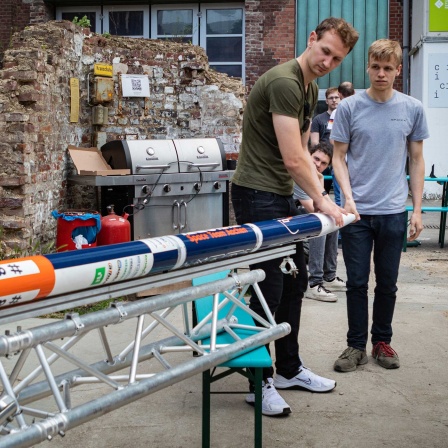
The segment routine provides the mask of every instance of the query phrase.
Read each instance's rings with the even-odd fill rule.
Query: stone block
[[[21,208],[23,205],[23,198],[16,198],[0,197],[0,210],[1,208],[12,209]]]
[[[29,115],[27,114],[20,113],[16,112],[18,113],[9,113],[5,114],[5,121],[8,122],[24,122],[29,120]]]
[[[37,76],[38,76],[36,71],[26,70],[20,71],[22,70],[4,70],[2,73],[2,78],[4,79],[8,79],[13,78],[19,81],[24,82],[32,81],[37,80]]]
[[[39,93],[35,92],[26,92],[19,94],[18,98],[19,102],[36,102],[40,101],[41,97],[41,96]]]

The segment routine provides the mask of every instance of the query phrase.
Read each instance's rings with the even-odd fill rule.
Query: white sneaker
[[[272,416],[286,415],[291,413],[290,407],[284,400],[280,395],[275,388],[274,383],[272,378],[268,378],[266,384],[263,380],[262,393],[262,414]],[[255,405],[255,393],[249,393],[246,397],[246,402],[251,405]]]
[[[347,290],[346,286],[346,282],[341,279],[342,278],[336,277],[333,280],[329,281],[323,281],[323,286],[333,291],[345,291]]]
[[[336,381],[319,376],[318,376],[306,367],[302,365],[299,370],[296,376],[290,379],[289,380],[280,375],[275,375],[274,382],[275,387],[279,389],[305,389],[314,392],[322,393],[332,391],[336,386]]]
[[[336,302],[337,300],[337,296],[327,289],[321,284],[317,284],[319,285],[312,287],[309,286],[304,296],[305,298],[326,302]]]

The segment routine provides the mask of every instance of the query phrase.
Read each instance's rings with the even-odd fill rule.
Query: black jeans
[[[307,288],[308,278],[302,242],[296,244],[296,253],[292,257],[299,272],[295,277],[291,275],[282,273],[280,266],[283,258],[275,259],[251,265],[249,269],[262,269],[267,276],[259,285],[267,304],[277,323],[286,322],[291,325],[291,333],[275,342],[276,361],[275,365],[277,373],[289,379],[296,375],[301,364],[299,352],[298,336],[303,295]],[[231,193],[237,224],[253,223],[278,218],[297,215],[298,211],[292,196],[283,196],[273,193],[251,189],[233,184]],[[253,292],[250,301],[250,308],[262,317],[266,316],[257,296]],[[273,367],[262,372],[265,379],[273,376]]]
[[[361,215],[361,220],[341,229],[343,255],[347,272],[347,308],[348,322],[347,345],[361,350],[365,350],[368,338],[368,287],[372,249],[376,284],[374,291],[374,296],[371,335],[372,345],[381,342],[391,343],[392,335],[392,322],[396,300],[397,282],[404,235],[406,230],[405,213],[387,215]]]

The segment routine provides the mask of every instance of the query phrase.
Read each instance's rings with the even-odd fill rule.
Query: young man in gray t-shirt
[[[341,372],[355,371],[358,365],[367,363],[366,347],[368,336],[368,287],[372,249],[376,284],[374,296],[371,333],[372,355],[383,368],[391,369],[400,367],[398,355],[390,345],[392,334],[392,321],[396,298],[398,272],[403,241],[406,230],[405,205],[408,194],[408,187],[405,170],[407,157],[409,156],[410,185],[414,210],[410,222],[409,240],[415,240],[422,230],[421,205],[424,177],[423,140],[429,137],[423,106],[420,102],[393,89],[394,80],[401,72],[402,52],[398,42],[382,38],[369,47],[367,71],[370,79],[370,87],[364,92],[347,98],[340,104],[330,137],[334,142],[333,167],[343,194],[343,206],[347,211],[355,214],[357,221],[341,230],[343,255],[347,271],[347,311],[348,319],[347,348],[335,362],[334,369]]]

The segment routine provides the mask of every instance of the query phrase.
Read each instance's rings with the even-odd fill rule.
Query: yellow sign
[[[108,77],[112,77],[113,75],[113,69],[112,65],[100,63],[95,63],[94,66],[94,75],[96,75]]]
[[[77,78],[70,78],[71,103],[70,112],[70,122],[73,123],[77,123],[79,120],[79,100],[80,96],[79,91],[79,79]]]
[[[429,32],[448,32],[448,0],[429,0]]]

